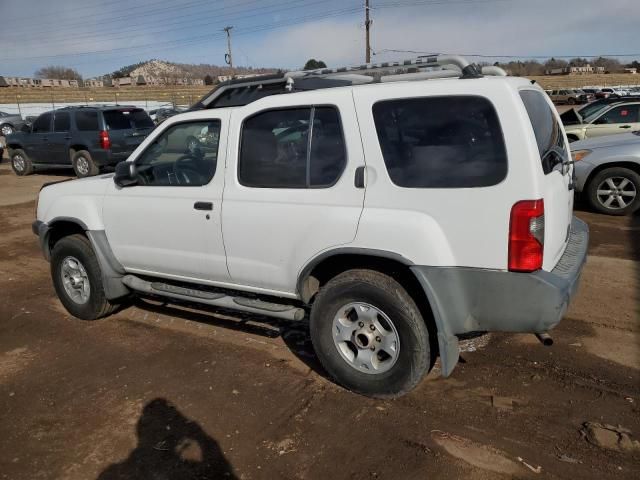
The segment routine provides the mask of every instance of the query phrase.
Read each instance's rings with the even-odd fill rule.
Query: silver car
[[[640,208],[640,132],[636,132],[579,141],[571,143],[572,156],[575,163],[576,185],[576,192],[582,192],[593,209],[599,212],[611,215],[625,215],[633,213]]]
[[[17,130],[21,129],[25,122],[21,116],[21,115],[4,112],[0,111],[0,134],[5,137],[13,133]]]

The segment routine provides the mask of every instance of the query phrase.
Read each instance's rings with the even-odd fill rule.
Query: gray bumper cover
[[[541,270],[533,273],[521,273],[458,267],[437,267],[415,266],[411,268],[424,289],[431,303],[438,328],[441,353],[455,358],[443,358],[443,374],[448,375],[453,369],[457,360],[457,343],[455,335],[476,331],[492,331],[534,333],[545,332],[559,323],[577,289],[582,269],[586,260],[589,234],[588,226],[574,216],[572,223],[570,237],[564,254],[551,272]]]

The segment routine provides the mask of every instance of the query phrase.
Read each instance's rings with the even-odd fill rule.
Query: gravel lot
[[[577,211],[591,226],[592,242],[580,292],[569,313],[554,332],[555,346],[545,348],[531,335],[494,334],[466,341],[463,359],[450,379],[440,379],[437,367],[414,392],[396,401],[371,400],[349,393],[327,381],[312,352],[304,323],[289,324],[261,317],[232,315],[143,301],[107,319],[89,323],[70,318],[54,295],[47,265],[31,232],[35,197],[41,184],[66,174],[15,177],[6,163],[0,165],[0,479],[203,479],[230,478],[381,479],[636,478],[640,469],[640,434],[640,217],[614,218]],[[609,425],[584,428],[585,421]]]

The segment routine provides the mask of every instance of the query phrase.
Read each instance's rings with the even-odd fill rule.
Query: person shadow
[[[174,405],[162,398],[156,398],[146,405],[137,423],[138,444],[124,461],[110,465],[98,476],[98,480],[196,480],[237,479],[232,466],[226,459],[217,442],[205,432],[199,424],[183,416]]]

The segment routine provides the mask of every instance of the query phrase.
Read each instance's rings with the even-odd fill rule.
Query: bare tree
[[[70,68],[62,66],[48,66],[38,69],[35,73],[36,78],[64,79],[62,80],[78,80],[80,83],[82,80],[82,76],[77,70]]]

